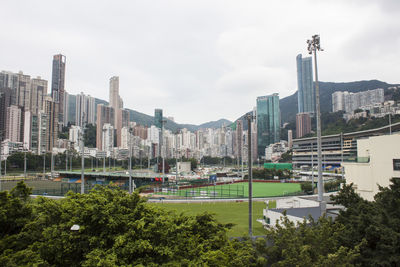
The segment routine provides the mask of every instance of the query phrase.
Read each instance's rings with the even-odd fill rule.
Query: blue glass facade
[[[313,85],[312,61],[312,57],[301,58],[303,57],[300,53],[296,58],[297,68],[298,93],[298,113],[315,113],[315,89]]]
[[[257,147],[258,155],[262,157],[265,153],[265,148],[269,145],[275,143],[280,142],[280,117],[279,98],[279,94],[276,93],[268,96],[262,96],[257,98]]]
[[[155,109],[154,121],[154,125],[159,128],[161,129],[162,127],[163,111],[162,109]]]

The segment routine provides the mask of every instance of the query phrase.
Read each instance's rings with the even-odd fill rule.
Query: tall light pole
[[[250,239],[252,236],[252,158],[251,139],[251,123],[253,119],[253,115],[249,115],[247,116],[248,126],[248,167],[249,195],[249,233]]]
[[[165,175],[165,161],[164,144],[164,125],[166,121],[162,119],[161,122],[162,129],[161,130],[161,145],[160,149],[162,158],[162,182],[164,185]]]
[[[106,156],[105,143],[105,135],[106,129],[103,128],[102,130],[103,134],[103,143],[102,141],[103,145],[103,171],[104,175],[106,173],[105,160]]]
[[[132,130],[133,130],[130,126],[129,131],[129,194],[132,194]]]
[[[43,179],[47,178],[46,177],[45,168],[46,170],[46,150],[44,150],[43,153]]]
[[[81,137],[81,194],[84,194],[85,191],[84,186],[85,188],[84,171],[84,130],[85,126],[84,119],[84,113],[82,113],[82,120]]]
[[[24,177],[26,180],[27,176],[27,172],[26,168],[27,170],[27,165],[26,156],[27,150],[25,146],[26,143],[24,141]]]
[[[317,131],[317,142],[318,164],[318,200],[320,203],[321,209],[321,213],[323,213],[325,209],[325,203],[323,203],[323,194],[324,186],[323,188],[322,165],[322,148],[321,133],[320,102],[319,85],[318,81],[317,58],[317,51],[323,51],[320,45],[320,35],[313,35],[311,40],[307,40],[309,54],[314,54],[314,60],[315,84],[316,106]]]

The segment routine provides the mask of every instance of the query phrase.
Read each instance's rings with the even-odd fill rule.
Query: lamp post
[[[129,131],[129,194],[132,194],[132,132],[133,130],[130,126]]]
[[[249,191],[249,233],[250,239],[252,236],[252,158],[251,139],[251,123],[253,119],[253,115],[249,115],[247,116],[248,124],[248,171]]]
[[[309,54],[314,55],[314,60],[315,84],[316,106],[317,131],[317,142],[318,164],[318,201],[320,202],[321,210],[322,214],[325,210],[325,204],[323,201],[323,189],[322,164],[322,148],[321,133],[320,102],[319,85],[318,81],[317,58],[317,51],[323,51],[320,45],[320,35],[313,35],[311,40],[307,40]]]
[[[161,122],[162,129],[161,130],[161,145],[160,150],[162,158],[162,182],[164,185],[165,179],[165,161],[164,144],[164,125],[166,121],[162,119]]]
[[[81,194],[84,194],[85,191],[84,186],[85,188],[84,171],[84,130],[85,126],[84,119],[84,115],[85,113],[83,111],[82,116],[82,120],[81,137]]]
[[[103,128],[102,130],[103,132],[103,143],[102,141],[103,145],[103,170],[104,176],[106,172],[105,161],[106,156],[105,143],[105,135],[106,129]]]

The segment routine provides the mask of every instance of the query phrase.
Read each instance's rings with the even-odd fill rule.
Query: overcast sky
[[[316,33],[321,34],[321,43],[325,51],[320,53],[318,58],[320,80],[337,82],[376,79],[392,83],[400,83],[400,0],[394,0],[270,1],[167,0],[117,1],[35,1],[3,0],[0,9],[1,40],[0,59],[0,70],[21,71],[32,76],[39,76],[48,80],[50,90],[52,55],[59,53],[66,55],[66,90],[73,95],[82,92],[108,101],[109,78],[115,75],[120,77],[120,92],[125,107],[153,115],[155,108],[163,108],[165,116],[173,116],[178,123],[201,123],[222,118],[234,120],[255,106],[257,96],[279,93],[281,98],[292,94],[297,90],[295,56],[300,53],[306,54],[306,40]]]

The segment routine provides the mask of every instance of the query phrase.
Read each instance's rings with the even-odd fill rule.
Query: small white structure
[[[180,173],[182,172],[187,173],[191,172],[191,162],[178,162],[177,164],[177,168],[179,168],[176,170]]]
[[[302,198],[296,197],[291,198],[279,199],[276,200],[276,208],[268,209],[268,200],[267,203],[267,209],[263,209],[263,219],[258,221],[266,228],[275,227],[277,223],[281,225],[281,218],[283,218],[285,213],[289,220],[296,223],[303,222],[305,218],[308,221],[309,216],[311,216],[316,220],[320,217],[321,211],[319,204],[319,202]]]
[[[356,192],[362,197],[368,200],[373,200],[375,194],[379,192],[378,185],[388,188],[391,178],[400,178],[400,135],[398,132],[397,134],[381,136],[371,137],[367,139],[361,139],[357,140],[357,160],[354,162],[344,162],[346,181],[347,184],[353,183],[353,186]]]

